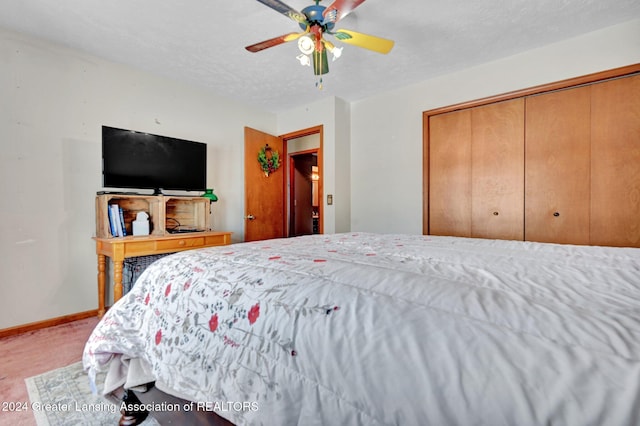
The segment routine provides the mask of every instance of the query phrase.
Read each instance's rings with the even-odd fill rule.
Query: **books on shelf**
[[[126,230],[124,218],[123,210],[118,204],[114,203],[108,205],[108,215],[111,233],[112,237],[119,237],[126,236]]]
[[[121,207],[118,207],[119,213],[119,220],[121,227],[121,231],[122,235],[120,236],[125,236],[127,235],[124,217],[123,210]]]
[[[113,237],[117,236],[117,231],[115,226],[115,222],[113,218],[113,210],[110,204],[107,207],[108,218],[109,220],[109,226],[110,232]]]

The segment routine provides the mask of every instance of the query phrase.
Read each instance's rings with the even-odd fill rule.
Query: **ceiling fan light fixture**
[[[311,61],[310,57],[304,54],[301,54],[296,57],[296,58],[300,63],[303,66],[311,66]]]
[[[325,47],[332,53],[332,60],[334,61],[341,57],[343,49],[343,47],[336,47],[334,44],[327,40],[325,40],[324,43]]]
[[[333,56],[333,61],[334,61],[341,57],[343,48],[334,48],[331,52]]]
[[[315,46],[313,40],[308,36],[303,36],[298,39],[298,47],[301,52],[305,55],[310,55],[314,50]]]

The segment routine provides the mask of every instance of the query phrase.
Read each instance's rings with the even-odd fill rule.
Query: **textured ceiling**
[[[336,28],[344,28],[395,40],[395,47],[387,56],[345,44],[341,59],[330,63],[330,73],[323,78],[323,89],[319,91],[311,68],[301,66],[295,58],[299,53],[295,43],[284,44],[256,53],[248,53],[243,46],[298,30],[296,23],[254,0],[4,0],[0,4],[0,27],[39,37],[110,60],[168,77],[202,86],[220,94],[253,104],[257,107],[277,112],[328,96],[337,96],[348,101],[354,101],[381,92],[415,83],[429,78],[514,54],[640,17],[640,0],[622,0],[368,0],[337,24]],[[310,0],[285,0],[288,5],[298,10],[314,3]],[[325,0],[320,5],[329,6],[331,0]]]

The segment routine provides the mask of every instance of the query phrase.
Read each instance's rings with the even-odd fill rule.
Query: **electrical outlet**
[[[333,196],[332,194],[328,194],[327,197],[327,205],[332,205],[333,203]]]

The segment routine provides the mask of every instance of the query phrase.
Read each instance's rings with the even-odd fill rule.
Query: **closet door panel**
[[[640,75],[594,84],[592,88],[592,157],[591,244],[598,245],[627,246],[640,246]]]
[[[526,98],[525,174],[525,239],[531,241],[576,244],[589,244],[590,198],[590,86],[586,86]]]
[[[462,236],[469,237],[471,233],[471,167],[471,114],[469,110],[463,110],[429,117],[429,233],[435,235]]]
[[[472,237],[519,240],[524,239],[524,99],[520,98],[513,100],[472,108],[471,186],[472,200]]]

